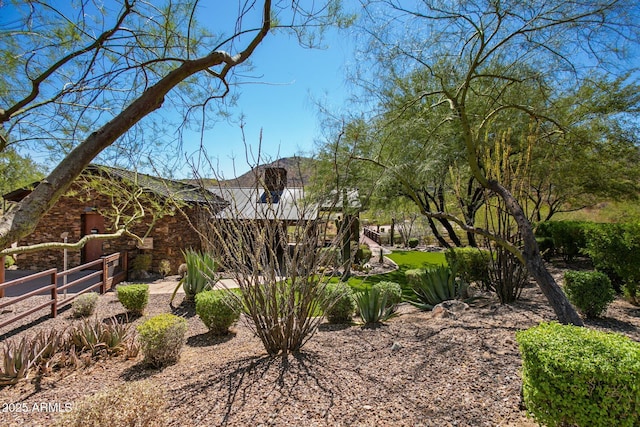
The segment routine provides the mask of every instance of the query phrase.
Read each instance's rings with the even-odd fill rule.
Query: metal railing
[[[8,325],[50,305],[51,317],[55,318],[59,309],[69,304],[80,295],[98,289],[101,294],[112,288],[116,284],[126,279],[127,269],[127,253],[123,252],[105,256],[98,260],[90,262],[68,270],[58,273],[56,269],[51,269],[0,284],[0,292],[15,286],[26,284],[45,277],[51,278],[47,284],[25,294],[12,298],[8,301],[0,302],[0,310],[32,297],[46,293],[50,293],[51,299],[45,302],[0,322],[0,328]],[[90,273],[68,283],[65,279],[72,274],[92,268],[99,268],[94,272]],[[100,279],[96,284],[90,284],[77,293],[66,293],[71,288],[82,284],[99,277]],[[64,285],[58,286],[59,279],[63,281]]]

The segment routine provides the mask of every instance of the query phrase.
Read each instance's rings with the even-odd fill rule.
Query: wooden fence
[[[367,227],[364,227],[364,235],[378,244],[382,244],[381,243],[380,233],[374,230]]]
[[[101,294],[112,288],[116,284],[126,279],[127,269],[127,252],[105,256],[98,260],[67,270],[58,273],[56,269],[51,269],[4,283],[0,283],[0,292],[4,293],[4,290],[12,287],[26,284],[44,278],[49,278],[47,284],[32,291],[0,303],[0,310],[37,295],[50,294],[51,298],[45,302],[0,322],[0,328],[8,325],[43,308],[50,306],[51,317],[56,317],[59,309],[69,304],[80,295],[97,289]],[[80,285],[96,278],[100,278],[96,284],[90,284],[79,292],[66,294],[71,287]],[[66,279],[72,274],[84,270],[96,270],[68,283]],[[63,285],[58,285],[61,278]]]

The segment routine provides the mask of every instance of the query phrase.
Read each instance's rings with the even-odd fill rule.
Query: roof
[[[338,193],[336,190],[332,190],[328,196],[321,204],[320,209],[324,211],[341,211],[343,208],[343,192]],[[362,208],[358,189],[345,189],[346,194],[347,206],[350,209],[360,211]]]
[[[144,190],[164,198],[170,198],[190,204],[212,204],[221,207],[227,204],[224,200],[209,192],[205,189],[199,186],[184,182],[152,176],[129,170],[107,166],[91,164],[82,172],[85,174],[103,176],[113,179],[115,178],[138,186]],[[28,195],[40,182],[36,182],[28,186],[3,195],[4,200],[18,202]]]
[[[230,203],[228,207],[219,212],[218,218],[225,219],[276,219],[289,221],[306,220],[313,220],[317,218],[318,214],[317,208],[304,201],[304,187],[288,187],[280,191],[268,191],[263,188],[235,187],[214,187],[207,190]]]

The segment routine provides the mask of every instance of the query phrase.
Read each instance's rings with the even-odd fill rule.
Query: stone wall
[[[191,248],[200,250],[201,246],[199,237],[181,212],[176,213],[164,216],[156,221],[148,235],[153,241],[153,249],[138,249],[136,240],[129,237],[102,241],[103,256],[122,251],[129,252],[129,266],[138,254],[152,254],[151,270],[157,273],[161,260],[167,259],[171,267],[171,274],[176,274],[180,264],[184,262],[181,250]],[[49,242],[62,242],[61,233],[68,232],[68,242],[77,242],[82,236],[82,215],[89,211],[104,212],[111,208],[111,198],[105,195],[97,194],[92,190],[84,190],[76,186],[56,203],[56,204],[41,220],[32,234],[18,242],[20,246]],[[17,255],[17,264],[19,268],[39,271],[51,268],[63,269],[63,250],[47,250]],[[80,265],[82,261],[81,250],[68,250],[68,269]],[[144,218],[130,229],[137,235],[143,235],[148,229],[152,218]],[[197,221],[198,208],[187,208],[182,209],[195,225]],[[105,218],[106,232],[114,232],[109,220]]]

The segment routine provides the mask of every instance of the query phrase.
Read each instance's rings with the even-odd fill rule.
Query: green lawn
[[[403,290],[407,290],[407,285],[405,277],[405,272],[411,269],[422,268],[428,265],[446,265],[446,261],[444,252],[399,251],[386,256],[399,265],[398,269],[389,273],[378,275],[373,275],[365,278],[357,277],[353,277],[348,280],[348,284],[356,291],[361,291],[368,288],[374,284],[383,281],[390,281],[398,283],[402,286]],[[340,280],[336,278],[335,281]]]

